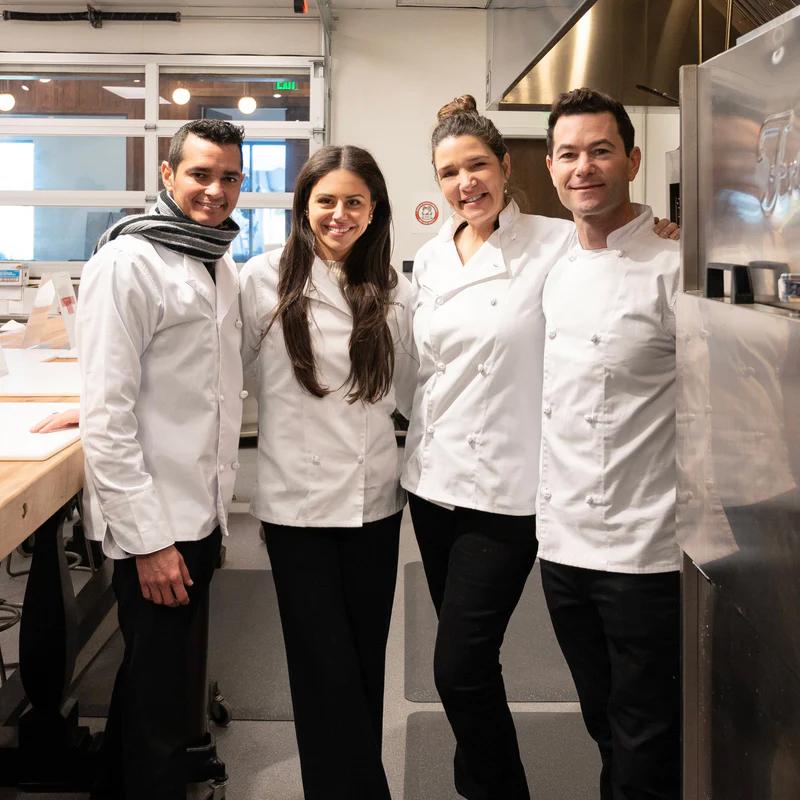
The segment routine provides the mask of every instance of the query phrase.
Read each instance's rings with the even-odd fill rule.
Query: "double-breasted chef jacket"
[[[350,366],[349,343],[353,325],[352,313],[342,291],[338,271],[316,256],[304,291],[309,303],[309,327],[319,382],[331,392],[317,398],[300,385],[294,375],[279,320],[264,335],[278,302],[279,265],[281,250],[251,258],[240,273],[242,317],[244,323],[242,351],[246,385],[255,389],[259,408],[257,482],[250,513],[267,523],[303,527],[360,527],[365,523],[383,519],[403,509],[406,499],[399,483],[401,456],[396,443],[392,413],[397,408],[408,417],[417,368],[411,329],[410,282],[398,273],[398,283],[386,314],[395,349],[394,385],[386,396],[374,403],[348,402]]]
[[[114,558],[153,552],[179,541],[201,540],[218,526],[227,534],[226,510],[233,495],[242,411],[241,323],[238,300],[238,278],[235,265],[228,254],[215,263],[216,284],[201,261],[177,253],[137,235],[123,235],[105,245],[83,268],[76,324],[82,385],[80,417],[86,476],[85,486],[90,536],[103,542],[105,553]]]
[[[679,569],[680,561],[675,535],[676,472],[675,467],[676,394],[675,317],[679,270],[679,244],[659,238],[653,231],[653,215],[650,207],[636,205],[636,218],[608,236],[606,249],[584,250],[577,239],[549,273],[542,300],[546,319],[542,421],[542,451],[537,523],[540,558],[575,567],[622,573],[656,573]]]
[[[406,442],[407,457],[402,482],[406,490],[436,503],[516,516],[533,515],[538,484],[544,324],[541,303],[542,290],[547,273],[568,244],[575,230],[572,222],[523,214],[512,200],[499,216],[497,229],[466,264],[462,264],[453,237],[463,221],[457,215],[446,221],[436,237],[421,248],[415,259],[413,277],[414,337],[421,365]]]

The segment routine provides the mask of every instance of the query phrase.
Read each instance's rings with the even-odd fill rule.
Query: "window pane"
[[[85,260],[89,258],[100,235],[110,226],[127,214],[142,213],[142,209],[79,208],[55,207],[7,207],[0,207],[0,260],[52,261]]]
[[[3,190],[87,190],[144,191],[144,142],[143,138],[104,136],[0,136],[0,164],[4,165],[0,175]],[[19,171],[22,163],[31,161],[29,174],[22,175]],[[19,154],[25,148],[26,154],[24,160]]]
[[[203,118],[214,118],[230,120],[291,121],[308,121],[310,117],[310,80],[308,71],[269,71],[257,74],[223,74],[213,75],[190,73],[179,74],[163,70],[160,76],[159,94],[167,102],[160,105],[160,118],[184,120]],[[252,98],[256,103],[249,112],[246,103],[239,103],[245,97]]]
[[[309,140],[286,139],[288,140],[247,140],[243,146],[243,171],[246,177],[241,191],[262,193],[277,192],[292,192],[297,175],[308,157],[309,151]],[[168,158],[170,140],[166,138],[159,138],[159,164]]]
[[[232,216],[239,225],[242,231],[232,244],[232,253],[235,261],[243,262],[255,255],[281,247],[285,242],[289,231],[291,216],[291,212],[286,209],[237,209]]]
[[[35,116],[57,117],[68,116],[144,119],[144,73],[85,72],[71,73],[46,73],[26,69],[12,72],[5,70],[0,73],[4,93],[13,96],[14,104],[10,110],[0,113],[0,118]]]

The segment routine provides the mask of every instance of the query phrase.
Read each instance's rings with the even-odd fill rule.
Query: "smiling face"
[[[478,230],[491,230],[499,214],[506,204],[504,189],[510,174],[510,158],[506,153],[501,162],[482,140],[469,134],[442,139],[434,151],[434,166],[443,195],[456,213]]]
[[[562,204],[573,213],[576,220],[592,216],[613,217],[627,210],[630,205],[629,183],[636,177],[642,156],[637,146],[632,149],[630,155],[626,155],[624,145],[614,116],[610,112],[562,115],[553,129],[553,154],[547,156],[547,165]]]
[[[375,205],[367,184],[357,174],[345,169],[336,169],[327,173],[315,183],[311,190],[306,211],[309,223],[315,238],[315,250],[321,258],[334,261],[343,261],[367,227]]]
[[[176,169],[172,168],[167,160],[161,163],[161,174],[164,185],[185,215],[197,223],[216,228],[228,218],[235,208],[241,189],[243,177],[241,170],[241,159],[239,147],[234,144],[219,145],[190,133],[182,145],[182,157]]]

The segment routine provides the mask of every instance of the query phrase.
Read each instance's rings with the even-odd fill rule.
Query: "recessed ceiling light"
[[[241,113],[250,115],[257,109],[257,103],[254,97],[246,96],[239,98],[238,107]]]
[[[22,90],[26,91],[26,92],[30,91],[30,87],[28,85],[24,84],[21,85]]]
[[[12,110],[14,107],[16,102],[15,98],[12,94],[8,93],[2,93],[0,96],[0,111],[4,112]]]
[[[276,99],[278,99],[282,97],[282,94],[280,93],[274,93],[273,96]]]
[[[43,83],[47,83],[51,82],[51,79],[49,78],[41,78],[40,77],[39,82]]]

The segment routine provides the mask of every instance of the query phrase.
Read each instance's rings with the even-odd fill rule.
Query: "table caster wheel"
[[[221,727],[228,727],[232,720],[232,714],[229,706],[219,689],[218,684],[215,680],[209,687],[209,696],[208,713],[211,720],[217,725]]]

